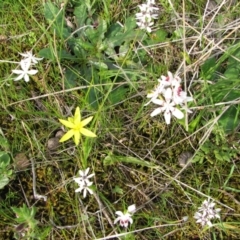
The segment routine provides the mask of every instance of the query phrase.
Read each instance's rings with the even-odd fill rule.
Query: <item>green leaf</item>
[[[232,66],[226,69],[225,73],[224,71],[224,76],[229,79],[234,78],[235,78],[235,79],[239,77],[240,73],[240,71],[239,67],[238,67],[234,65],[235,66]]]
[[[107,30],[107,22],[104,20],[100,20],[99,25],[98,24],[97,28],[87,28],[85,31],[85,33],[88,39],[91,43],[91,44],[95,46],[98,45],[100,46],[105,34]]]
[[[0,174],[0,189],[3,189],[9,182],[9,178],[6,176],[2,176],[1,172]]]
[[[228,65],[231,66],[229,65],[235,66],[233,65],[238,66],[238,68],[240,68],[239,64],[240,56],[240,47],[238,46],[235,51],[231,54],[228,60]]]
[[[99,96],[97,95],[99,95],[97,90],[95,89],[97,88],[91,87],[88,93],[88,97],[87,97],[89,105],[95,109],[97,109],[99,105],[98,100]]]
[[[203,112],[202,110],[200,113],[199,111],[199,114],[189,123],[188,127],[188,131],[191,133],[193,133],[197,128],[198,126],[199,128],[199,124],[202,118]]]
[[[134,17],[128,17],[125,21],[125,25],[124,26],[126,33],[127,31],[131,31],[134,30],[136,27],[136,18]]]
[[[205,62],[201,67],[201,77],[206,80],[208,80],[212,79],[213,75],[213,74],[216,70],[216,60],[213,56],[213,58],[211,58],[205,61]]]
[[[111,92],[108,96],[108,98],[112,104],[115,104],[120,102],[125,99],[126,94],[128,90],[129,89],[122,86],[120,87],[119,87]]]
[[[8,167],[8,166],[10,163],[10,159],[9,155],[5,152],[0,152],[0,168],[4,168],[3,169],[7,167]]]
[[[131,28],[125,30],[125,28],[117,24],[115,24],[111,26],[106,34],[105,41],[104,39],[104,44],[110,47],[111,48],[113,48],[117,46],[121,46],[125,41],[125,45],[127,42],[128,44],[129,45],[131,41],[137,40],[142,38],[142,34],[136,34],[136,31],[131,29]]]
[[[57,56],[60,61],[63,59],[71,60],[75,61],[76,59],[76,57],[67,52],[67,51],[63,49],[59,51],[58,50],[55,57],[55,55],[52,48],[43,48],[45,49],[41,49],[38,54],[40,57],[44,57],[46,59],[53,61],[53,62],[57,60],[56,59]]]
[[[55,6],[52,2],[48,1],[44,4],[44,16],[48,21],[52,22],[56,20],[57,16],[60,11],[60,9]],[[62,17],[58,16],[58,20],[57,21],[61,20],[61,18]]]
[[[41,49],[38,54],[40,57],[44,57],[46,59],[53,61],[55,61],[55,57],[51,48],[43,48],[45,49]]]
[[[120,31],[121,33],[122,27],[120,24],[116,23],[112,24],[108,29],[108,30],[106,34],[106,39],[109,39],[116,36]]]
[[[87,6],[84,2],[83,0],[81,4],[81,5],[77,7],[75,7],[74,12],[75,20],[78,28],[80,28],[84,26],[85,24],[85,22],[88,16],[88,10]]]
[[[16,221],[19,223],[27,223],[30,227],[34,227],[38,222],[38,221],[34,219],[36,212],[36,207],[33,207],[29,208],[25,205],[27,204],[23,204],[23,207],[18,208],[16,207],[11,207],[11,208],[17,216]]]
[[[10,170],[8,169],[10,165],[10,156],[5,152],[0,152],[0,189],[1,189],[6,186],[9,182],[9,177],[12,176],[12,170]]]
[[[167,33],[167,32],[161,29],[160,29],[156,31],[151,34],[151,38],[148,38],[144,41],[148,44],[146,45],[151,45],[160,43],[166,41]]]
[[[86,51],[94,51],[94,47],[93,44],[92,44],[88,42],[83,39],[76,39],[74,43],[75,43],[76,46],[81,48]]]
[[[70,67],[72,68],[67,68],[64,74],[65,78],[64,77],[65,88],[68,89],[75,87],[80,84],[79,83],[79,82],[78,78],[79,80],[80,71],[80,67]]]
[[[116,185],[113,190],[113,193],[117,193],[118,194],[123,195],[124,192],[122,188],[121,188],[117,185]]]
[[[229,134],[233,132],[240,124],[240,110],[238,105],[238,107],[234,106],[231,106],[220,118],[218,122],[220,126],[222,126],[223,129],[226,134]]]
[[[6,138],[5,137],[0,135],[0,145],[3,149],[4,150],[8,150],[9,148],[9,144]],[[0,132],[1,134],[1,129]]]
[[[154,32],[154,34],[155,42],[156,40],[159,44],[159,42],[164,42],[165,41],[167,36],[167,32],[165,30],[161,29],[160,29]]]
[[[45,17],[49,22],[52,26],[52,29],[56,31],[57,36],[65,39],[69,37],[71,33],[69,31],[65,23],[64,9],[60,9],[55,6],[52,2],[48,1],[44,4],[44,15]]]
[[[98,61],[94,61],[90,60],[89,63],[90,63],[98,69],[101,70],[99,69],[103,69],[107,70],[108,68],[107,64],[106,64],[103,62]]]

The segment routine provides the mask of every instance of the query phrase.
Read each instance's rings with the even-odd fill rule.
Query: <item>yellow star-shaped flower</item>
[[[89,137],[96,137],[96,135],[92,132],[83,127],[86,125],[92,120],[93,116],[87,118],[81,121],[81,116],[79,107],[77,107],[75,111],[74,117],[69,117],[68,120],[59,119],[60,122],[65,126],[71,129],[65,134],[63,136],[59,141],[62,142],[66,141],[72,137],[73,135],[74,137],[74,141],[76,145],[78,145],[80,141],[80,134],[82,134]]]

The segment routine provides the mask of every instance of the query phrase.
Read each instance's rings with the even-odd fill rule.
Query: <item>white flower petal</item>
[[[29,82],[29,77],[26,73],[24,76],[24,78],[25,82]]]
[[[83,183],[82,178],[78,177],[80,178],[73,178],[74,181],[80,185],[81,185],[82,181]]]
[[[124,216],[123,212],[121,211],[116,211],[115,214],[121,217]]]
[[[87,188],[84,188],[83,193],[83,198],[85,198],[87,194]]]
[[[91,174],[86,177],[89,178],[90,178],[94,176],[96,174],[94,173]]]
[[[164,116],[166,124],[170,124],[171,118],[171,112],[169,111],[165,111]]]
[[[134,203],[132,206],[131,204],[128,208],[128,213],[134,213],[136,209],[136,205]]]
[[[15,69],[17,70],[12,70],[13,73],[17,74],[21,74],[25,73],[21,70]]]
[[[89,188],[87,188],[88,192],[91,194],[93,194],[93,190]]]
[[[18,53],[25,58],[29,57],[28,51],[27,53]]]
[[[15,78],[14,81],[16,81],[21,80],[24,76],[23,72],[22,74]]]
[[[20,61],[20,65],[23,71],[25,72],[29,69],[31,62],[30,61],[22,60]]]
[[[219,208],[215,209],[216,213],[220,212],[221,210],[222,209]]]
[[[116,224],[121,218],[122,217],[118,217],[114,220],[114,224]]]
[[[84,189],[81,187],[80,187],[76,189],[75,192],[80,192]]]
[[[133,222],[133,220],[130,216],[128,221],[130,222],[131,225]]]
[[[211,221],[208,220],[207,223],[208,226],[211,227],[212,227],[212,225]]]
[[[152,101],[153,103],[158,105],[163,106],[165,102],[163,100],[154,98],[153,100],[152,98]]]
[[[39,70],[29,70],[27,73],[31,75],[35,75],[38,71]]]
[[[172,95],[172,90],[169,86],[169,88],[167,88],[164,94],[164,96],[166,100],[166,101],[170,101],[172,98],[173,93]]]
[[[89,167],[84,170],[83,171],[83,176],[87,176],[90,169]]]
[[[150,27],[148,27],[146,28],[147,32],[150,32],[148,33],[152,32],[152,29]]]
[[[173,109],[172,113],[177,119],[181,119],[184,118],[184,115],[178,108],[174,108],[174,111]]]
[[[152,117],[153,117],[161,113],[162,111],[163,113],[163,108],[161,107],[157,108],[149,115]]]
[[[79,174],[81,177],[81,178],[85,176],[85,170],[79,170]]]

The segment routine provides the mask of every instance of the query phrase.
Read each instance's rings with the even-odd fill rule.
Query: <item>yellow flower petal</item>
[[[82,121],[81,122],[82,127],[84,127],[86,125],[92,120],[93,116],[91,116],[87,118]]]
[[[58,120],[65,126],[69,128],[74,128],[75,126],[73,122],[72,124],[72,122],[61,119]]]
[[[68,117],[68,121],[72,123],[74,123],[74,118],[72,117]]]
[[[88,137],[97,137],[96,134],[95,134],[89,130],[84,128],[81,128],[80,131],[82,134]]]
[[[77,147],[78,143],[79,145],[80,139],[80,132],[79,131],[75,131],[74,134],[74,141]]]
[[[81,122],[81,118],[80,109],[78,106],[75,111],[74,117],[73,118],[74,124],[77,124]]]
[[[59,141],[59,142],[63,142],[66,141],[71,138],[74,134],[75,133],[73,129],[70,130],[65,134],[63,136]]]

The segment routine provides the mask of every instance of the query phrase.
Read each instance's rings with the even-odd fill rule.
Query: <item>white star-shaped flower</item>
[[[80,177],[74,178],[73,179],[79,186],[80,187],[76,189],[75,192],[82,192],[83,190],[83,197],[85,198],[87,194],[88,191],[91,194],[93,194],[93,191],[88,187],[92,186],[93,182],[92,183],[89,179],[95,175],[94,173],[93,173],[89,175],[88,175],[90,168],[88,168],[84,170],[79,170],[79,173]]]
[[[198,212],[196,212],[194,216],[195,220],[196,218],[196,223],[200,223],[203,227],[207,225],[210,227],[212,226],[212,224],[210,220],[210,218],[209,218],[202,213]]]
[[[77,182],[79,184],[85,183],[86,184],[90,182],[89,179],[90,178],[94,176],[95,174],[93,173],[89,175],[88,175],[90,168],[88,168],[84,170],[79,170],[79,175],[81,176],[77,178],[73,178],[75,182]]]
[[[88,191],[90,194],[93,194],[93,190],[88,187],[92,186],[93,183],[91,182],[86,182],[88,183],[82,182],[79,184],[79,188],[76,189],[75,192],[82,192],[83,190],[83,197],[85,198],[87,194]]]
[[[30,64],[37,64],[39,60],[40,61],[44,58],[38,58],[33,55],[31,51],[27,51],[26,53],[19,53],[20,55],[24,57],[25,58],[21,61],[30,62]]]
[[[142,18],[138,20],[140,21],[135,23],[139,26],[140,29],[144,29],[148,32],[151,32],[152,31],[151,27],[154,23],[153,24],[151,17],[150,19],[148,18]]]
[[[215,204],[212,200],[212,203],[210,198],[208,199],[203,201],[202,205],[198,209],[199,211],[195,213],[194,218],[195,218],[197,223],[200,223],[203,227],[207,225],[210,227],[212,226],[212,224],[210,220],[215,218],[219,218],[220,219],[219,211],[220,213],[221,209],[219,208],[215,209]]]
[[[171,88],[167,88],[165,92],[164,93],[165,100],[157,99],[152,99],[152,102],[162,107],[157,108],[152,112],[150,116],[153,117],[163,112],[164,112],[164,116],[166,124],[170,124],[171,118],[171,114],[177,118],[177,119],[181,119],[185,116],[184,115],[179,109],[175,107],[175,103],[172,100],[172,92]]]
[[[29,75],[35,75],[38,71],[39,70],[35,70],[33,69],[29,70],[30,66],[31,63],[28,61],[22,61],[24,60],[20,61],[21,70],[12,70],[12,72],[18,75],[20,75],[13,80],[16,81],[23,79],[22,78],[26,81],[24,82],[29,82]]]

